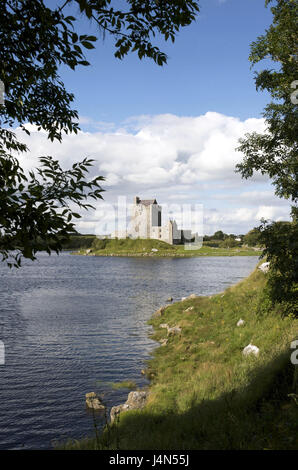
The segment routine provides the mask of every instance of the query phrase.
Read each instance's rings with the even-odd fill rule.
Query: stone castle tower
[[[133,238],[144,238],[157,239],[173,244],[173,223],[169,219],[168,223],[162,226],[162,207],[157,203],[156,199],[148,200],[141,200],[137,195],[134,199],[134,203],[131,212],[131,219],[129,231],[129,235]]]
[[[176,222],[172,220],[169,220],[162,226],[162,207],[158,204],[156,199],[149,199],[151,200],[143,199],[143,200],[136,196],[132,205],[130,223],[126,232],[115,232],[113,237],[124,238],[128,237],[134,239],[138,238],[145,239],[155,239],[163,241],[170,244],[174,244],[181,243],[183,236],[187,235],[191,237],[191,231],[186,231],[178,230]]]

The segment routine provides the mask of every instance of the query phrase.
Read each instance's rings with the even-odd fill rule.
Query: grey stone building
[[[147,239],[157,239],[172,244],[180,244],[184,239],[191,240],[192,235],[190,230],[179,230],[177,227],[177,223],[173,220],[169,220],[162,226],[162,207],[158,204],[156,199],[143,200],[136,196],[131,209],[131,216],[129,225],[127,231],[123,232],[115,232],[112,237],[124,238],[128,237],[134,239],[138,238]]]

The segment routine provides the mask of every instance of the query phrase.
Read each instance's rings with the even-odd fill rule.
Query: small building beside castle
[[[156,199],[143,200],[136,196],[131,209],[131,216],[129,225],[127,231],[123,232],[117,231],[112,235],[112,238],[124,238],[128,237],[134,239],[138,238],[145,239],[157,239],[172,244],[181,244],[184,240],[191,241],[192,235],[191,230],[179,230],[176,221],[173,220],[169,220],[162,226],[162,207],[158,204]]]

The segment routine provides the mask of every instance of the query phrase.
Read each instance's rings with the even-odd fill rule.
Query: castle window
[[[161,227],[161,211],[158,211],[158,226]]]

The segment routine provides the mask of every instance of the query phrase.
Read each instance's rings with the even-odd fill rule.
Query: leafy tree
[[[216,231],[218,232],[215,232],[212,238],[216,240],[224,240],[224,238],[225,234],[221,231]]]
[[[233,237],[226,237],[220,244],[220,246],[224,248],[233,248],[241,245],[240,244],[240,243],[236,241]]]
[[[251,177],[255,171],[259,171],[263,174],[267,174],[272,180],[278,196],[291,200],[297,204],[298,194],[298,145],[297,141],[298,129],[298,113],[297,104],[298,100],[294,97],[293,86],[297,86],[298,68],[297,64],[298,50],[297,24],[298,8],[298,0],[277,0],[271,10],[273,14],[273,23],[263,36],[259,37],[251,46],[250,60],[253,66],[263,60],[270,59],[276,66],[272,68],[263,70],[255,74],[255,81],[257,90],[268,90],[273,100],[266,106],[263,114],[267,128],[264,134],[255,133],[247,134],[245,138],[241,139],[239,149],[244,155],[244,161],[236,166],[236,170],[245,178]],[[266,0],[266,6],[273,1]],[[293,207],[295,213],[297,208]]]
[[[259,228],[259,240],[265,247],[263,255],[270,263],[271,268],[269,272],[269,295],[272,305],[281,304],[281,314],[291,314],[298,315],[298,247],[297,224],[289,222],[277,222],[269,224],[264,220]]]
[[[73,165],[71,170],[63,171],[58,162],[50,157],[40,157],[42,165],[36,172],[30,171],[28,178],[16,158],[3,156],[0,160],[0,203],[1,207],[0,218],[1,235],[0,240],[0,251],[3,260],[7,260],[8,266],[20,266],[22,256],[33,260],[37,251],[44,249],[50,254],[52,249],[58,253],[71,234],[75,232],[74,224],[71,219],[81,217],[70,208],[69,203],[73,203],[83,209],[93,207],[85,201],[89,197],[96,199],[101,198],[101,189],[98,182],[102,180],[101,175],[89,182],[84,180],[84,175],[91,164],[92,160],[85,159],[81,162]]]
[[[72,217],[80,217],[73,210],[73,204],[86,209],[93,207],[86,203],[89,196],[95,199],[102,198],[101,176],[87,181],[87,171],[93,160],[85,159],[65,172],[51,156],[42,156],[40,168],[26,176],[18,161],[16,154],[29,151],[27,146],[17,140],[12,128],[17,125],[26,133],[30,135],[26,122],[46,131],[49,139],[61,141],[63,133],[78,132],[78,112],[72,109],[73,95],[67,91],[58,73],[59,66],[63,65],[75,70],[77,66],[89,66],[83,51],[94,48],[98,37],[88,34],[79,34],[76,30],[76,17],[69,14],[71,8],[79,9],[81,14],[97,25],[100,34],[111,34],[115,41],[115,56],[121,59],[130,52],[136,51],[140,59],[145,57],[153,59],[159,66],[167,62],[167,56],[151,43],[156,33],[173,42],[180,28],[190,24],[195,18],[198,11],[198,2],[191,0],[126,0],[122,10],[115,7],[117,1],[107,0],[62,0],[54,7],[48,7],[43,0],[1,0],[0,5],[0,82],[5,86],[5,105],[0,105],[0,249],[3,259],[18,266],[22,256],[33,259],[40,248],[42,239],[48,252],[60,250],[62,241],[75,231]]]
[[[261,241],[265,247],[264,253],[270,261],[270,273],[269,282],[271,299],[276,302],[289,297],[289,292],[295,291],[297,280],[297,266],[294,261],[297,256],[297,246],[293,241],[298,238],[298,211],[297,207],[298,193],[298,149],[297,142],[298,130],[297,91],[293,91],[298,84],[297,47],[297,28],[298,6],[297,0],[266,0],[266,5],[274,3],[271,9],[273,16],[273,23],[264,35],[260,36],[251,46],[250,60],[253,66],[266,58],[270,60],[273,65],[255,74],[255,81],[257,90],[265,90],[270,93],[272,100],[265,108],[263,115],[266,123],[266,131],[262,134],[256,133],[248,134],[241,140],[238,148],[244,155],[244,161],[236,166],[236,170],[245,178],[251,177],[255,170],[268,175],[272,180],[277,195],[292,201],[292,212],[293,222],[286,225],[278,223],[269,224],[264,221],[260,227],[261,235]]]
[[[251,230],[243,237],[243,243],[249,246],[255,246],[260,244],[260,230],[257,228],[255,228]]]

